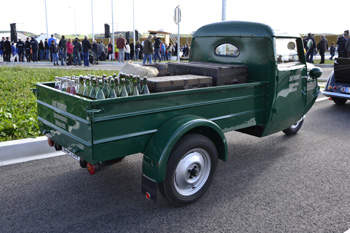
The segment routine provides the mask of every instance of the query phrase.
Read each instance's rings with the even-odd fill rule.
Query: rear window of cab
[[[219,45],[215,48],[215,55],[219,56],[230,57],[238,57],[240,53],[238,48],[234,45],[230,43],[223,43]]]

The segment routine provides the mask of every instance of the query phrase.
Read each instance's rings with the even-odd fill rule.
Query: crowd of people
[[[115,60],[118,60],[120,62],[124,62],[124,60],[133,60],[131,59],[139,60],[143,60],[145,64],[147,62],[152,63],[152,59],[155,62],[167,61],[171,59],[171,56],[177,56],[177,43],[168,45],[155,35],[149,35],[147,39],[141,42],[137,41],[134,50],[134,44],[132,43],[129,44],[129,41],[124,38],[120,33],[116,41],[114,54]],[[180,50],[186,58],[189,54],[189,46],[187,44],[180,46]],[[108,46],[108,59],[112,61],[113,47],[112,42],[110,42]]]
[[[308,36],[304,36],[303,40],[304,44],[304,47],[306,51],[306,58],[307,62],[314,63],[313,57],[317,52],[318,51],[320,55],[321,59],[320,64],[324,64],[325,58],[325,52],[329,49],[330,53],[330,60],[334,60],[333,59],[337,50],[338,54],[338,57],[343,58],[350,58],[350,49],[349,30],[345,30],[343,34],[344,35],[339,36],[336,43],[336,45],[334,41],[329,48],[328,41],[324,35],[321,36],[321,40],[316,44],[314,37],[316,35],[309,33],[308,32]]]
[[[136,45],[124,38],[123,34],[119,34],[114,47],[114,52],[111,40],[108,45],[104,45],[102,41],[90,43],[86,35],[81,43],[78,38],[67,40],[63,35],[58,42],[53,35],[48,39],[38,41],[33,37],[28,37],[25,42],[20,39],[16,43],[10,42],[9,37],[3,38],[0,42],[0,54],[3,58],[4,62],[12,62],[10,61],[24,62],[51,61],[55,65],[69,65],[80,65],[89,66],[90,57],[92,56],[101,61],[108,60],[116,60],[120,62],[131,60],[142,60],[150,63],[171,60],[171,56],[177,56],[177,42],[173,45],[164,43],[160,37],[150,35],[144,42],[137,41]],[[186,44],[180,47],[183,56],[187,57],[189,54],[190,47]]]

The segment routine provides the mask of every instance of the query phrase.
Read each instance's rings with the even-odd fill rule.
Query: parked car
[[[324,89],[323,94],[328,97],[332,100],[337,104],[345,104],[348,99],[350,99],[350,59],[346,58],[336,58],[334,64],[334,70],[330,75],[328,79],[327,84]]]

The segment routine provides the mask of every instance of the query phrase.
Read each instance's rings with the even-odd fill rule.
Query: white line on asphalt
[[[325,101],[323,100],[327,100],[330,98],[326,97],[323,97],[316,99],[316,102]],[[349,231],[349,233],[350,233],[350,232]]]

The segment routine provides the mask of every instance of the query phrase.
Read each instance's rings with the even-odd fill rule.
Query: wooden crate
[[[192,75],[177,75],[175,76],[166,76],[160,77],[148,78],[147,83],[150,92],[161,92],[178,90],[191,89],[193,88],[208,87],[212,85],[212,78],[208,76]]]
[[[220,64],[216,63],[194,62],[190,62],[186,63],[168,63],[168,70],[171,75],[177,75],[192,74],[197,75],[212,76],[212,85],[214,86],[235,84],[236,83],[247,83],[247,67],[244,65]]]

